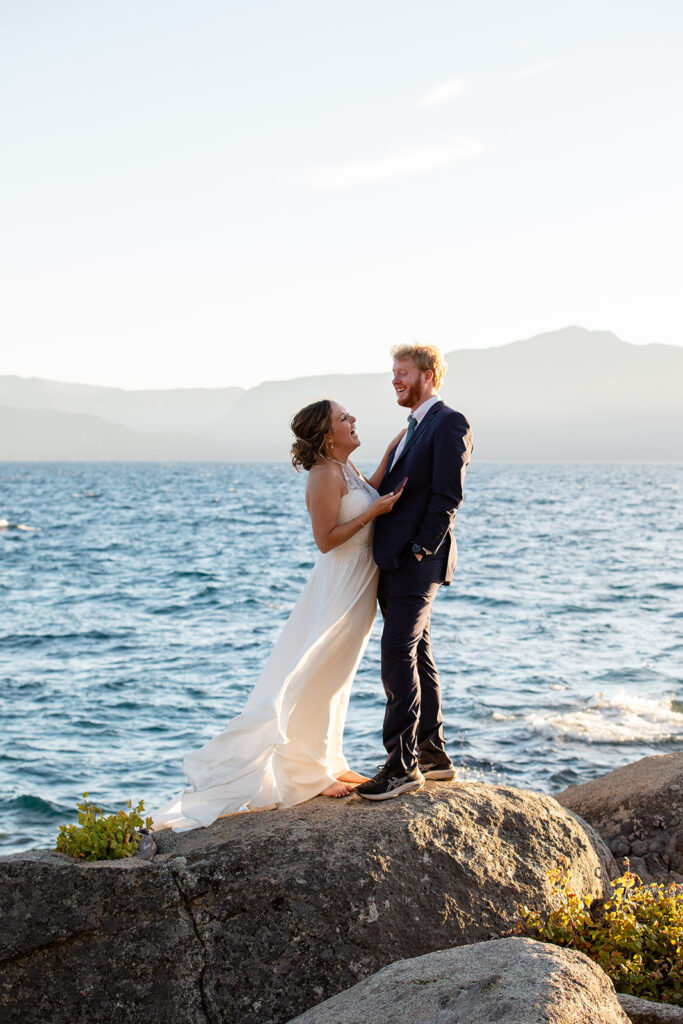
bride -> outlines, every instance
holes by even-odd
[[[364,777],[351,770],[342,752],[342,737],[351,686],[375,619],[378,570],[372,558],[372,521],[392,509],[402,491],[379,497],[377,491],[390,454],[402,434],[392,441],[373,476],[364,478],[348,458],[360,444],[355,428],[355,418],[336,402],[324,399],[307,406],[294,416],[291,425],[295,438],[291,451],[293,466],[307,470],[306,502],[316,544],[321,554],[248,699],[243,712],[228,722],[223,731],[199,750],[185,755],[183,770],[191,785],[153,815],[155,829],[167,827],[182,831],[210,824],[222,814],[271,806],[290,807],[320,794],[331,797],[345,797]]]

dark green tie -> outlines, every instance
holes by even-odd
[[[405,444],[408,443],[415,429],[417,424],[417,420],[411,414],[408,418],[408,427],[407,432],[405,438]]]

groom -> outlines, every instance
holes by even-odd
[[[425,779],[442,780],[455,778],[455,769],[445,751],[439,679],[430,644],[430,607],[440,585],[451,584],[457,553],[453,529],[456,510],[462,502],[464,478],[472,450],[472,434],[466,419],[441,401],[438,392],[447,366],[438,348],[420,345],[394,347],[393,384],[399,406],[409,409],[408,430],[391,453],[380,489],[381,495],[397,489],[407,476],[401,498],[390,512],[375,519],[373,554],[380,571],[378,598],[384,621],[381,654],[381,673],[387,699],[383,735],[388,759],[376,776],[356,787],[355,792],[369,800],[384,800],[421,787]]]

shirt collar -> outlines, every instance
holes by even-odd
[[[437,393],[422,404],[415,411],[411,410],[411,415],[416,421],[416,426],[420,423],[426,414],[437,402],[441,401],[440,395]]]

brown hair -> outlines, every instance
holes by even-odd
[[[332,426],[332,408],[330,400],[322,399],[305,407],[295,414],[290,423],[291,429],[295,435],[295,440],[291,447],[291,460],[294,467],[298,470],[302,469],[308,470],[325,456],[325,448],[328,434]]]
[[[404,344],[395,346],[391,349],[391,354],[394,360],[411,359],[420,371],[426,371],[431,370],[433,375],[433,383],[435,390],[439,390],[444,378],[448,365],[438,347],[434,346],[415,344]]]

